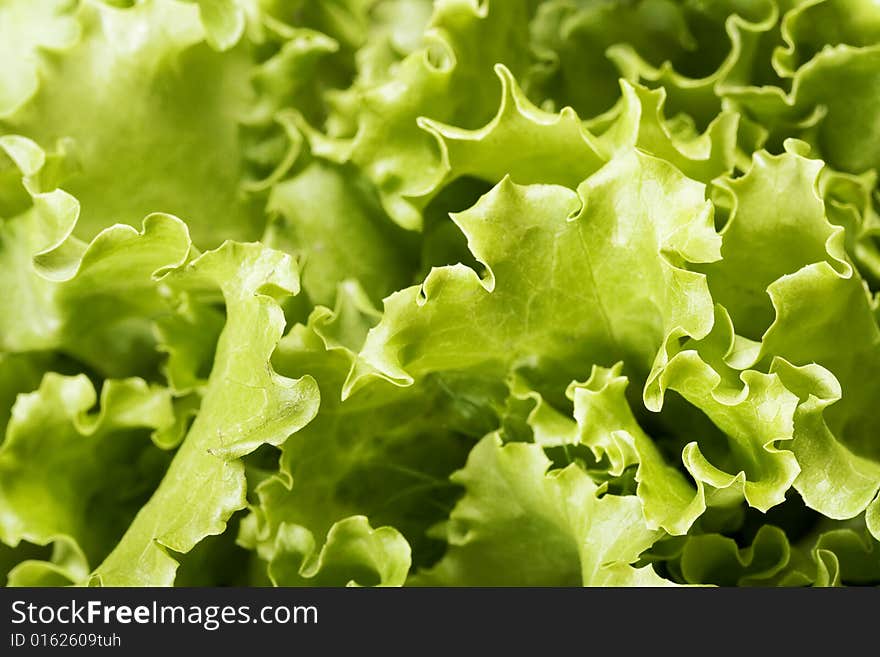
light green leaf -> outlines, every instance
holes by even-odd
[[[375,310],[364,306],[355,287],[341,287],[335,311],[316,308],[307,326],[297,325],[282,340],[272,361],[279,372],[289,376],[312,376],[319,383],[322,402],[318,416],[283,445],[279,474],[260,483],[256,490],[258,502],[252,509],[261,530],[261,543],[273,545],[286,526],[296,527],[321,541],[335,523],[349,516],[366,515],[374,525],[393,525],[411,546],[416,564],[434,561],[442,550],[442,544],[426,535],[429,528],[443,519],[455,501],[456,491],[446,478],[463,464],[471,444],[455,415],[466,416],[465,400],[456,398],[441,385],[429,384],[402,389],[382,381],[341,402],[341,388],[354,356],[345,343],[359,347],[368,328],[375,322]]]
[[[685,466],[695,479],[717,490],[715,503],[725,505],[735,501],[739,490],[750,505],[763,511],[783,502],[786,494],[801,469],[793,453],[787,449],[794,433],[794,419],[799,399],[785,385],[781,377],[774,372],[768,374],[755,370],[737,371],[725,364],[738,345],[730,319],[723,307],[717,306],[714,330],[705,339],[689,341],[665,363],[659,362],[645,388],[644,400],[649,409],[660,410],[667,390],[672,390],[701,411],[723,432],[726,444],[722,447],[711,443],[704,445],[695,440],[687,444],[682,455]],[[707,447],[713,452],[707,457]]]
[[[245,481],[243,464],[237,459],[264,444],[279,445],[314,418],[317,411],[319,392],[311,376],[293,380],[274,373],[268,361],[283,331],[284,319],[276,299],[298,291],[298,276],[292,257],[254,244],[227,243],[218,249],[204,254],[181,269],[170,272],[164,281],[173,288],[193,294],[219,288],[227,305],[227,321],[219,339],[214,364],[205,391],[200,411],[156,492],[139,513],[113,551],[92,575],[94,580],[104,585],[169,585],[173,580],[177,562],[165,551],[186,552],[205,537],[222,532],[230,515],[245,506]],[[169,516],[168,508],[177,508],[179,512]]]
[[[37,275],[32,263],[33,257],[48,250],[76,257],[82,249],[78,244],[68,249],[58,246],[71,241],[67,239],[75,224],[79,210],[78,201],[42,178],[51,170],[51,159],[35,142],[17,135],[5,135],[0,138],[0,197],[4,201],[0,207],[0,272],[5,292],[0,303],[0,350],[14,352],[52,348],[58,323],[52,311],[54,290],[52,285]]]
[[[413,242],[384,212],[371,186],[350,167],[342,167],[328,162],[314,161],[291,178],[273,187],[268,203],[268,210],[279,215],[269,228],[265,240],[269,245],[303,255],[303,289],[315,304],[333,305],[337,285],[347,279],[356,279],[375,302],[410,282],[415,268]]]
[[[880,541],[880,496],[876,500],[867,507],[866,514],[866,524],[872,536],[878,541]]]
[[[526,39],[528,14],[525,0],[480,3],[475,0],[438,0],[425,37],[425,46],[403,59],[391,78],[362,91],[355,138],[348,143],[321,146],[313,143],[316,154],[355,163],[376,186],[385,209],[391,218],[405,229],[420,229],[422,222],[419,208],[409,199],[424,195],[444,173],[434,137],[419,127],[417,120],[421,116],[466,128],[474,128],[488,121],[497,106],[493,72],[494,65],[502,60],[515,74],[525,67],[527,52],[516,45]]]
[[[865,510],[880,490],[880,461],[860,456],[836,438],[829,427],[826,418],[834,404],[841,403],[842,391],[839,383],[830,372],[815,363],[796,368],[780,357],[774,361],[772,369],[789,389],[799,396],[800,403],[795,414],[795,434],[790,446],[802,470],[794,484],[807,505],[832,518],[839,519],[852,518]]]
[[[205,30],[208,43],[214,48],[221,51],[230,49],[240,40],[245,28],[245,14],[241,0],[194,0],[198,5],[200,18]]]
[[[282,523],[274,537],[274,543],[261,550],[263,558],[269,562],[268,570],[272,583],[278,586],[402,586],[410,568],[410,549],[404,538],[392,527],[372,528],[365,516],[352,516],[334,524],[328,532],[326,542],[318,552],[311,532],[300,526]]]
[[[38,0],[33,2],[5,2],[0,8],[0,61],[4,62],[0,77],[0,120],[11,114],[34,94],[39,86],[39,59],[41,50],[62,50],[74,43],[79,36],[79,26],[71,14],[75,4],[69,0]]]
[[[420,119],[418,124],[437,137],[445,173],[437,188],[460,176],[472,176],[496,183],[508,175],[518,184],[548,183],[564,185],[575,190],[583,179],[600,168],[607,158],[593,135],[588,132],[571,108],[564,109],[558,115],[543,111],[533,105],[523,94],[509,70],[499,63],[494,69],[501,82],[501,102],[496,115],[487,125],[477,130],[468,130],[447,125],[428,119]]]
[[[787,568],[791,557],[791,548],[784,532],[773,525],[762,525],[749,546],[740,549],[734,540],[717,534],[696,535],[687,539],[682,552],[680,565],[682,574],[687,582],[693,584],[713,584],[724,586],[768,585]],[[790,584],[800,583],[795,580]]]
[[[89,570],[88,562],[76,542],[66,536],[59,536],[52,545],[51,560],[28,559],[21,561],[9,571],[7,585],[11,587],[66,586],[82,581],[87,575]]]
[[[852,107],[871,107],[877,103],[877,86],[880,55],[880,46],[858,48],[847,45],[827,46],[795,73],[790,92],[786,94],[779,87],[745,88],[728,94],[734,104],[773,132],[795,136],[809,142],[830,166],[852,173],[859,173],[880,166],[880,133],[869,117],[870,112],[852,112]]]
[[[102,374],[113,377],[152,374],[157,360],[151,323],[154,317],[168,311],[168,302],[153,277],[168,268],[178,266],[189,257],[191,245],[186,225],[171,215],[153,214],[144,218],[142,232],[120,224],[104,230],[88,245],[70,235],[80,210],[77,200],[62,190],[53,186],[53,169],[63,165],[64,154],[47,156],[34,142],[17,136],[0,137],[0,146],[13,158],[24,175],[15,184],[30,202],[23,211],[0,224],[0,275],[10,293],[4,296],[0,316],[0,348],[12,353],[56,349],[83,361]]]
[[[640,85],[633,85],[621,80],[622,97],[613,122],[600,136],[599,141],[605,152],[615,153],[635,145],[645,152],[672,163],[691,179],[707,183],[719,176],[731,171],[735,163],[739,117],[733,112],[721,112],[710,123],[702,135],[689,123],[677,126],[663,114],[667,98],[665,89],[650,90]]]
[[[591,448],[598,460],[607,455],[610,475],[621,476],[626,468],[636,465],[637,494],[642,506],[645,522],[650,529],[661,528],[674,535],[684,535],[706,508],[705,496],[702,482],[698,479],[695,486],[672,465],[668,464],[660,450],[638,424],[631,411],[625,396],[628,379],[620,374],[623,363],[618,363],[611,369],[594,366],[589,379],[584,384],[574,383],[568,388],[566,395],[574,401],[574,415],[578,423],[577,440]]]
[[[717,2],[685,4],[680,10],[693,41],[687,42],[672,55],[661,59],[639,44],[628,43],[623,39],[608,48],[607,55],[626,80],[666,89],[672,111],[686,113],[701,125],[708,125],[723,108],[726,94],[733,93],[744,87],[779,82],[778,74],[769,63],[770,53],[779,40],[780,3],[774,1],[741,3],[737,0],[722,0]]]
[[[637,568],[630,565],[661,535],[645,527],[639,502],[632,496],[620,497],[608,494],[600,497],[601,491],[577,465],[549,472],[550,462],[539,446],[520,443],[503,445],[497,435],[489,435],[474,448],[464,469],[453,476],[454,481],[465,487],[465,495],[452,512],[445,532],[450,545],[445,557],[434,567],[416,574],[412,583],[420,585],[485,586],[653,586],[669,584],[655,573],[650,565]]]
[[[705,267],[713,294],[730,312],[738,335],[760,341],[755,343],[744,340],[724,358],[733,365],[744,368],[765,363],[799,399],[790,446],[802,471],[794,485],[809,505],[832,518],[850,518],[862,512],[880,488],[880,457],[875,446],[870,422],[878,389],[869,373],[880,356],[880,337],[874,312],[875,304],[846,255],[844,229],[829,222],[819,190],[822,163],[799,155],[793,142],[782,156],[755,155],[752,169],[743,177],[725,185],[734,200],[730,218],[723,231],[722,260]],[[780,202],[768,206],[766,199],[779,192]]]
[[[817,566],[815,586],[829,586],[877,584],[880,580],[880,546],[863,532],[848,528],[842,528],[827,531],[821,534],[812,547],[811,553]]]
[[[25,354],[12,354],[0,352],[0,436],[5,436],[7,424],[11,416],[12,407],[19,394],[31,392],[37,388],[45,373],[59,365],[51,355],[44,353],[37,352]]]
[[[64,30],[65,38],[51,37],[57,51],[49,55],[16,50],[16,68],[29,67],[35,71],[26,99],[0,119],[0,132],[16,132],[45,145],[69,137],[72,151],[82,168],[65,182],[65,188],[82,202],[82,215],[75,232],[81,239],[91,239],[102,229],[117,222],[135,225],[150,212],[169,212],[188,219],[198,245],[214,246],[225,238],[252,238],[260,234],[262,218],[257,207],[238,190],[246,172],[238,126],[253,99],[249,76],[253,63],[246,47],[219,53],[204,45],[205,34],[197,5],[163,0],[150,0],[119,8],[100,2],[82,2],[57,18],[66,22],[47,33]],[[236,17],[230,26],[217,24],[225,9],[208,20],[215,44],[227,45],[241,26]],[[11,0],[8,11],[29,13],[30,0]],[[201,3],[203,8],[232,7],[227,0]],[[238,9],[227,16],[241,16]]]
[[[620,155],[580,186],[577,194],[566,188],[546,185],[518,186],[506,178],[472,208],[452,217],[467,236],[471,252],[488,269],[484,279],[463,265],[434,269],[421,286],[406,289],[387,298],[382,321],[371,331],[346,387],[346,395],[376,375],[405,386],[433,371],[478,370],[503,375],[512,367],[540,368],[560,388],[595,363],[612,363],[623,357],[636,378],[646,376],[659,348],[682,335],[703,337],[712,326],[711,302],[704,276],[687,270],[688,263],[712,261],[718,257],[718,237],[711,225],[711,209],[704,200],[702,186],[685,178],[671,165],[636,152]]]
[[[49,372],[37,391],[20,395],[13,409],[5,440],[0,448],[0,540],[14,547],[22,540],[41,545],[62,541],[84,554],[83,558],[94,564],[106,556],[164,473],[170,458],[150,443],[148,429],[157,432],[172,426],[174,418],[170,395],[166,389],[148,385],[139,379],[106,382],[101,391],[100,406],[98,412],[89,412],[97,400],[94,388],[85,376],[65,377]]]
[[[791,143],[784,154],[774,157],[762,151],[754,155],[751,167],[742,178],[719,182],[719,186],[731,197],[730,217],[722,230],[722,260],[704,267],[714,299],[725,307],[730,314],[738,335],[758,341],[773,321],[774,314],[767,288],[783,276],[793,274],[806,265],[823,261],[844,275],[850,270],[843,248],[843,231],[829,222],[818,189],[818,180],[824,163],[798,155],[797,144]],[[772,205],[765,199],[778,196]]]
[[[592,117],[611,108],[619,98],[618,71],[605,53],[612,44],[631,43],[650,60],[661,62],[680,52],[693,49],[694,37],[689,31],[682,8],[677,3],[667,0],[651,0],[628,3],[601,2],[597,3],[574,3],[561,0],[541,3],[530,27],[533,45],[540,60],[528,71],[526,88],[530,97],[540,104],[545,101],[559,106],[570,105],[583,116]]]

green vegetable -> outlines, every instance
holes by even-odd
[[[435,0],[0,0],[0,577],[9,585],[533,586],[823,586],[880,584],[880,442],[873,419],[880,399],[880,6],[872,0]]]

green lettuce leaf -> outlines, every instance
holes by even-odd
[[[563,585],[605,586],[660,586],[668,584],[648,565],[639,568],[631,565],[660,535],[645,526],[638,500],[631,496],[600,495],[601,491],[578,465],[571,465],[561,470],[550,470],[550,462],[538,446],[521,443],[502,444],[497,435],[489,435],[474,448],[464,469],[454,475],[453,480],[465,487],[465,495],[452,512],[444,530],[450,545],[448,552],[437,565],[414,576],[412,583],[418,585],[496,586]]]
[[[373,530],[364,516],[353,516],[333,524],[327,535],[327,541],[318,552],[312,534],[302,526],[284,523],[277,529],[272,545],[261,543],[259,552],[267,562],[270,581],[277,586],[399,586],[403,584],[410,567],[410,549],[404,538],[391,526]]]
[[[591,117],[610,109],[619,97],[618,80],[620,76],[614,64],[606,55],[607,49],[614,44],[625,43],[631,44],[654,61],[662,62],[680,51],[693,49],[694,37],[688,29],[683,10],[677,3],[667,0],[651,0],[628,3],[601,2],[593,3],[575,3],[562,0],[541,3],[530,27],[533,44],[539,59],[527,75],[529,95],[538,102],[552,103],[557,106],[570,105],[585,116]]]
[[[790,546],[784,531],[771,525],[763,525],[749,545],[740,549],[734,540],[717,534],[696,535],[687,539],[681,553],[679,567],[685,581],[692,584],[714,584],[722,586],[765,586],[773,582],[789,565],[792,559]],[[789,579],[782,578],[780,583],[796,585],[802,584],[792,572]]]
[[[170,392],[137,379],[106,382],[102,388],[99,411],[89,412],[97,400],[95,389],[86,376],[64,377],[50,372],[44,378],[38,390],[18,396],[0,453],[0,518],[0,540],[14,547],[24,540],[41,546],[60,541],[82,553],[87,563],[96,564],[108,554],[163,475],[171,457],[150,443],[150,432],[160,432],[174,423]]]
[[[411,282],[415,268],[413,242],[385,213],[373,189],[351,168],[316,159],[295,175],[274,186],[268,201],[268,210],[277,214],[277,219],[270,225],[264,240],[269,245],[302,255],[303,288],[313,303],[333,306],[337,286],[345,280],[356,279],[371,298],[377,302],[395,290]]]
[[[774,158],[758,153],[748,174],[726,185],[734,200],[729,221],[722,232],[722,260],[705,267],[713,297],[727,308],[739,336],[759,341],[744,340],[727,355],[728,362],[741,368],[772,361],[771,369],[799,399],[791,447],[801,471],[794,485],[810,506],[833,518],[850,518],[864,511],[880,490],[880,459],[868,424],[877,390],[869,373],[877,357],[878,333],[873,299],[845,253],[843,228],[829,222],[819,190],[821,162],[802,157],[791,143],[789,152]],[[781,201],[771,208],[762,200],[775,191],[782,193]]]
[[[816,584],[820,586],[837,586],[849,584],[861,585],[872,584],[876,585],[880,580],[880,552],[878,552],[878,544],[862,531],[850,528],[839,528],[822,533],[812,546],[812,554],[817,566]]]
[[[263,444],[278,445],[309,422],[317,411],[319,391],[311,376],[293,380],[273,373],[268,361],[282,333],[284,320],[276,299],[298,291],[298,276],[292,257],[254,244],[228,243],[169,273],[165,280],[172,288],[194,294],[219,287],[227,304],[227,322],[219,338],[215,359],[198,415],[155,493],[139,512],[116,547],[91,576],[102,585],[166,585],[172,583],[177,563],[168,551],[186,552],[207,536],[222,532],[230,515],[245,506],[244,466],[238,459]],[[165,512],[171,505],[181,510],[172,517]],[[247,342],[247,349],[241,350],[240,342]]]
[[[474,0],[438,0],[425,35],[425,46],[406,57],[396,69],[393,77],[363,89],[356,122],[357,132],[351,140],[318,140],[311,145],[317,154],[338,161],[353,162],[375,184],[384,208],[395,222],[408,230],[422,227],[421,212],[409,197],[418,197],[433,187],[437,178],[443,175],[434,138],[419,127],[417,119],[422,116],[466,127],[476,127],[490,118],[496,106],[493,66],[501,60],[515,73],[525,67],[529,54],[514,44],[527,40],[528,7],[524,0],[504,2],[479,3]]]
[[[187,217],[198,245],[214,246],[226,238],[251,238],[259,236],[263,221],[258,199],[245,194],[241,186],[249,175],[242,126],[257,100],[249,77],[257,62],[247,42],[238,43],[245,23],[242,6],[232,0],[202,0],[196,5],[167,0],[150,0],[119,8],[102,2],[32,3],[26,0],[3,4],[12,21],[1,21],[13,32],[18,24],[31,39],[36,31],[27,25],[41,22],[47,13],[54,16],[51,31],[36,30],[45,42],[12,46],[11,69],[0,83],[0,97],[12,96],[6,111],[0,111],[0,132],[16,132],[44,145],[65,137],[80,167],[65,183],[65,188],[82,202],[82,215],[76,227],[77,236],[89,240],[103,228],[118,222],[136,225],[145,214],[162,211]]]
[[[633,151],[619,155],[580,186],[577,193],[565,188],[546,185],[519,186],[506,178],[469,210],[453,217],[468,238],[470,249],[488,271],[483,279],[463,265],[434,269],[421,286],[406,289],[387,298],[382,321],[372,329],[346,385],[346,395],[375,376],[406,386],[432,372],[451,370],[477,370],[504,375],[511,367],[526,367],[552,373],[551,381],[561,388],[595,362],[611,364],[622,357],[637,377],[646,377],[660,348],[684,335],[703,337],[712,327],[711,301],[704,276],[686,269],[687,263],[712,261],[718,257],[719,239],[711,225],[711,210],[703,198],[703,188],[660,160]]]
[[[880,4],[864,0],[0,0],[0,579],[9,586],[120,585],[398,586],[403,585],[599,585],[843,586],[880,584],[880,447],[874,430],[880,360],[880,77]]]
[[[80,207],[73,196],[52,185],[54,169],[60,167],[29,139],[8,135],[0,138],[0,143],[23,173],[21,190],[31,201],[20,214],[7,218],[0,228],[0,273],[12,294],[3,298],[1,348],[12,353],[54,349],[80,360],[104,375],[114,377],[151,374],[158,362],[151,320],[169,307],[154,279],[154,275],[184,262],[190,253],[191,244],[186,225],[171,215],[151,214],[144,219],[141,233],[128,226],[116,225],[101,232],[91,243],[85,244],[70,235]],[[124,278],[112,275],[125,270]]]
[[[684,534],[706,508],[703,482],[697,478],[696,487],[672,465],[668,464],[660,450],[638,424],[626,400],[625,392],[628,382],[626,377],[620,375],[623,363],[618,363],[610,369],[594,367],[589,379],[583,384],[573,383],[566,392],[574,403],[574,413],[578,426],[576,440],[590,447],[598,459],[606,455],[609,462],[608,472],[613,476],[620,477],[629,466],[636,465],[637,496],[642,504],[645,521],[648,527],[654,529],[661,527],[671,534]]]
[[[384,382],[342,401],[340,392],[355,355],[350,349],[359,347],[376,314],[355,286],[348,285],[341,288],[336,310],[316,309],[307,326],[297,325],[282,339],[272,361],[278,371],[289,376],[312,376],[319,384],[322,403],[318,416],[283,445],[278,474],[259,483],[247,538],[241,538],[247,546],[264,545],[275,546],[289,532],[306,532],[317,539],[329,536],[333,526],[351,516],[368,516],[374,524],[393,525],[412,547],[415,564],[431,563],[442,552],[442,543],[426,535],[430,527],[443,520],[455,501],[456,489],[446,478],[464,463],[472,442],[467,435],[481,429],[470,429],[467,400],[453,396],[447,384],[429,384],[402,389]]]

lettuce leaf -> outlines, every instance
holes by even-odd
[[[444,530],[451,547],[442,560],[432,568],[417,575],[413,583],[419,585],[522,586],[538,585],[653,586],[666,584],[649,565],[638,568],[631,565],[660,535],[644,526],[638,500],[632,496],[600,495],[600,489],[580,467],[573,464],[561,470],[549,470],[550,462],[539,446],[520,443],[502,444],[497,435],[489,435],[474,448],[464,469],[453,476],[453,480],[465,487],[466,494],[451,513]]]
[[[263,444],[278,445],[311,420],[317,411],[319,393],[313,378],[288,379],[273,372],[268,362],[283,329],[283,316],[275,298],[298,292],[298,276],[291,256],[256,245],[228,244],[202,255],[181,268],[168,273],[166,279],[172,288],[192,295],[219,286],[227,305],[227,322],[219,338],[214,363],[196,419],[150,501],[145,504],[114,549],[91,576],[104,585],[166,585],[172,582],[177,564],[168,551],[187,552],[204,537],[222,532],[230,515],[245,506],[245,482],[243,465],[238,459]],[[165,510],[175,505],[180,511],[170,518]],[[244,335],[248,349],[239,348]]]
[[[605,0],[8,0],[0,3],[0,431],[0,575],[7,585],[546,586],[836,586],[880,584],[880,447],[874,430],[880,360],[880,130],[880,7],[872,0],[753,1]]]

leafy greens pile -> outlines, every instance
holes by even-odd
[[[0,0],[0,437],[0,572],[9,585],[667,585],[824,585],[880,583],[880,441],[875,418],[880,398],[880,194],[880,4],[868,0]]]

